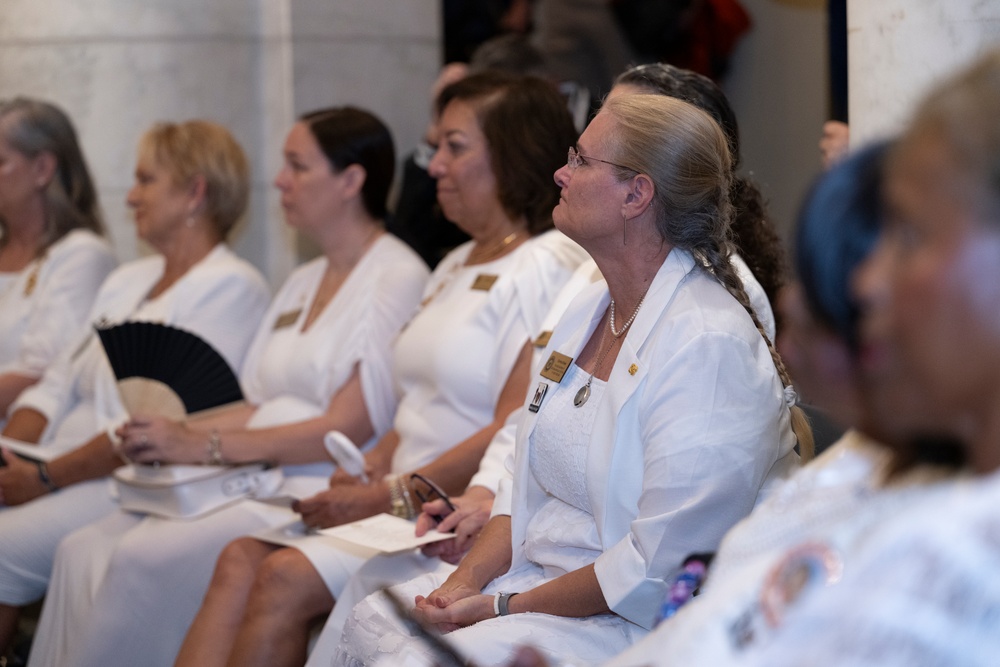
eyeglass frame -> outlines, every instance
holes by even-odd
[[[435,494],[446,503],[447,507],[452,511],[456,510],[455,506],[451,501],[448,495],[434,482],[427,477],[419,473],[414,473],[409,476],[411,481],[417,480],[427,485],[431,492],[426,495],[414,485],[414,493],[420,501],[422,505],[432,501],[431,493]],[[444,519],[444,515],[428,515],[438,523]]]
[[[630,167],[606,160],[582,154],[574,147],[570,146],[567,153],[567,161],[566,165],[572,172],[583,165],[583,160],[591,160],[599,162],[637,173],[641,173],[639,171]]]

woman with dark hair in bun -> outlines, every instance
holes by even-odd
[[[550,304],[583,258],[583,250],[552,228],[551,212],[560,194],[550,175],[565,159],[565,147],[577,136],[564,102],[551,84],[536,78],[489,72],[467,77],[445,88],[438,99],[440,143],[428,171],[437,180],[437,197],[446,216],[472,237],[446,256],[431,275],[420,308],[398,338],[393,351],[393,376],[402,394],[392,428],[366,453],[367,481],[338,470],[327,489],[294,505],[309,528],[325,528],[389,512],[407,519],[419,514],[425,485],[413,473],[421,473],[452,495],[466,488],[488,444],[527,391],[531,343]],[[247,538],[232,542],[220,556],[212,583],[178,658],[178,664],[221,665],[291,665],[305,662],[310,624],[329,613],[350,576],[373,554],[339,547],[321,535],[263,540]]]

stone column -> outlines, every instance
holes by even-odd
[[[253,193],[247,221],[235,237],[234,246],[278,284],[296,262],[293,235],[284,229],[271,181],[280,165],[284,135],[299,113],[320,106],[351,104],[367,107],[383,117],[394,131],[400,152],[416,143],[427,117],[427,92],[439,65],[440,11],[437,0],[237,0],[92,0],[4,0],[0,7],[0,96],[26,95],[49,99],[64,108],[74,120],[98,186],[113,241],[123,261],[140,254],[123,198],[131,185],[136,141],[145,129],[158,120],[210,119],[228,126],[243,145],[253,165]]]
[[[991,47],[1000,46],[1000,3],[983,0],[848,0],[849,96],[849,108],[852,145],[856,146],[878,137],[895,133],[903,128],[912,110],[929,88]]]

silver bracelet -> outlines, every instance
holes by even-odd
[[[218,429],[213,429],[210,433],[207,447],[208,449],[209,463],[213,465],[224,465],[224,460],[221,451],[221,438]]]
[[[53,492],[58,490],[58,486],[53,482],[49,473],[46,461],[36,461],[39,479],[49,492]]]

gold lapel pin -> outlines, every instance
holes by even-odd
[[[633,363],[629,368],[628,370],[629,374],[633,376],[637,373],[638,369],[637,365]]]

